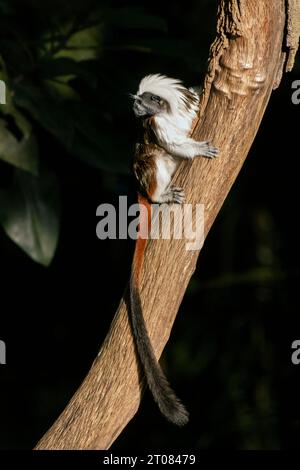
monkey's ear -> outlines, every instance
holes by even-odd
[[[162,106],[163,106],[164,102],[164,100],[162,99],[159,100],[159,105]]]

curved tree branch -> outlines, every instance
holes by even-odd
[[[258,129],[273,88],[277,86],[287,62],[287,52],[283,52],[287,14],[291,15],[290,5],[299,6],[299,0],[271,2],[267,0],[220,0],[218,9],[217,36],[211,48],[208,72],[205,81],[199,120],[195,128],[194,135],[199,140],[210,139],[222,150],[217,160],[198,159],[181,167],[175,178],[177,183],[185,188],[187,202],[195,204],[200,201],[205,206],[205,237],[208,232],[241,168]],[[139,407],[143,382],[129,324],[125,295],[122,299],[104,343],[87,376],[61,415],[37,445],[36,449],[108,449],[134,415]],[[199,251],[186,251],[186,240],[151,240],[148,245],[142,279],[142,290],[141,294],[145,317],[156,355],[160,356],[167,341],[180,304],[195,268]],[[290,30],[288,37],[295,37]],[[289,18],[290,29],[293,23]],[[294,50],[296,42],[294,38],[293,43]]]

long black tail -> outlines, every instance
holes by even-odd
[[[151,342],[148,333],[143,315],[139,289],[139,277],[146,245],[146,239],[138,238],[136,242],[136,246],[133,261],[130,285],[131,320],[132,322],[133,332],[140,359],[144,368],[145,373],[148,385],[157,404],[163,415],[171,422],[179,426],[185,425],[188,421],[188,413],[183,405],[172,390],[155,356]],[[151,211],[151,206],[148,210]]]

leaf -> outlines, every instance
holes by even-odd
[[[44,59],[39,62],[39,70],[42,77],[45,81],[46,88],[53,94],[63,99],[73,99],[78,100],[79,96],[69,82],[77,78],[82,79],[90,87],[95,88],[98,81],[97,72],[93,73],[91,71],[91,61],[85,61],[77,62],[69,58],[59,58],[55,59]]]
[[[58,184],[56,178],[50,173],[44,173],[38,178],[20,170],[16,170],[13,186],[8,190],[0,192],[0,221],[6,234],[24,251],[35,261],[47,267],[53,258],[57,246],[59,231],[59,197]]]
[[[36,140],[33,134],[27,134],[22,137],[20,141],[7,129],[5,120],[0,118],[0,158],[10,164],[36,175],[38,174],[38,149]],[[23,129],[25,129],[25,125],[22,125]]]
[[[12,98],[13,93],[9,83],[9,79],[7,73],[5,63],[0,55],[0,78],[5,82],[7,90],[6,97],[6,102],[5,106],[2,106],[1,109],[2,114],[7,115],[11,115],[15,119],[16,123],[26,138],[31,134],[31,126],[27,119],[23,116],[21,112],[16,109],[13,103]]]
[[[13,94],[9,82],[4,61],[0,55],[0,79],[4,79],[7,88],[6,97],[6,105],[1,107],[0,120],[0,159],[1,159],[19,168],[37,175],[38,173],[38,149],[36,140],[32,132],[32,127],[30,123],[26,118],[15,106],[12,99]],[[12,123],[15,130],[18,134],[21,134],[21,138],[18,140],[14,134],[10,132],[8,122]],[[1,112],[6,118],[7,119],[1,119]]]
[[[58,106],[52,101],[47,98],[36,88],[28,85],[24,86],[19,85],[16,88],[15,100],[18,106],[23,107],[32,114],[34,118],[62,144],[70,154],[75,156],[83,162],[96,168],[113,171],[113,172],[128,173],[129,163],[132,157],[130,153],[130,146],[123,135],[116,140],[115,131],[113,125],[105,123],[102,115],[99,110],[95,111],[91,111],[88,106],[82,106],[82,102],[77,102],[71,101],[62,103]]]
[[[61,80],[45,80],[45,88],[50,96],[54,98],[58,102],[62,102],[65,100],[79,100],[79,96],[72,86],[67,83],[68,81],[67,77],[61,77]]]
[[[6,95],[7,95],[6,91],[7,75],[6,67],[3,59],[0,54],[0,105],[5,104],[6,104],[7,99]]]
[[[29,83],[26,83],[22,85],[20,84],[15,87],[15,92],[14,101],[16,105],[27,110],[37,122],[38,122],[50,133],[61,140],[68,146],[73,137],[73,119],[72,115],[66,112],[63,106],[58,106],[55,100],[51,99],[43,93],[37,87],[33,86]]]
[[[55,54],[55,58],[68,58],[72,59],[76,61],[81,61],[93,59],[97,58],[101,49],[102,34],[102,30],[101,25],[97,25],[90,27],[86,28],[74,33],[68,40],[64,46]]]
[[[78,62],[72,59],[68,58],[58,58],[54,59],[44,59],[39,62],[39,69],[44,79],[55,78],[66,79],[71,79],[75,77],[82,77],[88,80],[92,78],[91,73],[87,70],[85,65],[86,61]]]

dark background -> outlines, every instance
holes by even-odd
[[[0,366],[0,449],[30,449],[59,415],[86,374],[105,336],[129,276],[133,245],[131,240],[97,240],[95,231],[97,206],[103,202],[117,203],[119,195],[124,194],[135,201],[135,188],[130,169],[136,126],[128,93],[136,91],[139,80],[147,73],[163,73],[182,78],[187,85],[199,85],[204,75],[209,46],[214,37],[216,1],[206,0],[176,1],[168,2],[125,2],[82,0],[68,2],[27,0],[23,2],[0,0],[0,78],[5,79],[11,104],[0,106],[1,140],[13,138],[9,164],[7,154],[0,150],[0,250],[1,298],[0,338],[7,344],[7,365]],[[211,231],[199,258],[199,266],[191,281],[162,360],[171,383],[190,411],[191,422],[181,430],[164,421],[147,391],[138,412],[111,449],[184,448],[275,449],[297,447],[300,429],[300,368],[291,363],[291,343],[300,337],[299,322],[298,177],[299,140],[298,136],[300,107],[291,103],[291,84],[300,74],[299,64],[273,94],[259,131],[245,164]],[[15,237],[17,228],[19,248],[11,239]]]

